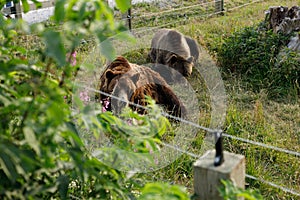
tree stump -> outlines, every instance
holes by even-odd
[[[299,31],[300,29],[300,7],[296,6],[294,6],[289,9],[286,7],[280,6],[276,6],[278,7],[270,7],[268,11],[266,13],[266,20],[268,29],[272,29],[275,33],[281,32],[284,34],[288,34],[294,31]]]

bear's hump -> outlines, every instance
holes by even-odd
[[[167,50],[176,54],[184,58],[187,58],[191,56],[190,49],[188,44],[184,36],[184,35],[177,31],[172,29],[168,29],[166,34],[162,36],[164,37],[164,39],[160,41],[167,41],[165,45],[164,42],[162,42],[163,47],[166,47],[166,51]]]

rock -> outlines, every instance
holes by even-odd
[[[300,34],[299,32],[296,36],[292,37],[291,38],[290,42],[288,44],[288,48],[294,51],[296,51],[300,52]]]

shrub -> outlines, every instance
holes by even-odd
[[[298,88],[298,95],[299,93],[299,54],[291,51],[287,51],[283,54],[279,54],[281,51],[287,44],[291,35],[274,34],[272,30],[268,30],[261,24],[257,26],[247,27],[236,32],[224,40],[224,41],[217,53],[219,64],[225,73],[231,73],[240,78],[245,82],[250,84],[251,89],[255,91],[259,91],[262,89],[268,89],[271,97],[278,91],[285,91],[288,87],[290,92],[295,93],[295,88]],[[286,91],[279,94],[286,95]]]
[[[270,87],[272,92],[271,95],[276,98],[280,97],[281,96],[286,96],[286,98],[291,99],[296,99],[297,97],[300,93],[300,52],[297,52],[290,49],[286,47],[282,49],[282,50],[276,58],[276,62],[270,73],[271,83],[270,82]]]
[[[236,187],[231,181],[227,180],[228,181],[222,180],[221,181],[223,185],[221,188],[219,188],[220,195],[225,199],[223,200],[236,200],[242,198],[246,200],[261,200],[263,199],[262,195],[258,192],[254,190],[250,189],[241,189]]]

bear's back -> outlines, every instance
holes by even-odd
[[[184,58],[187,58],[191,56],[189,46],[183,34],[175,30],[169,29],[163,29],[156,34],[160,35],[156,45],[157,49],[169,52],[174,53]]]

